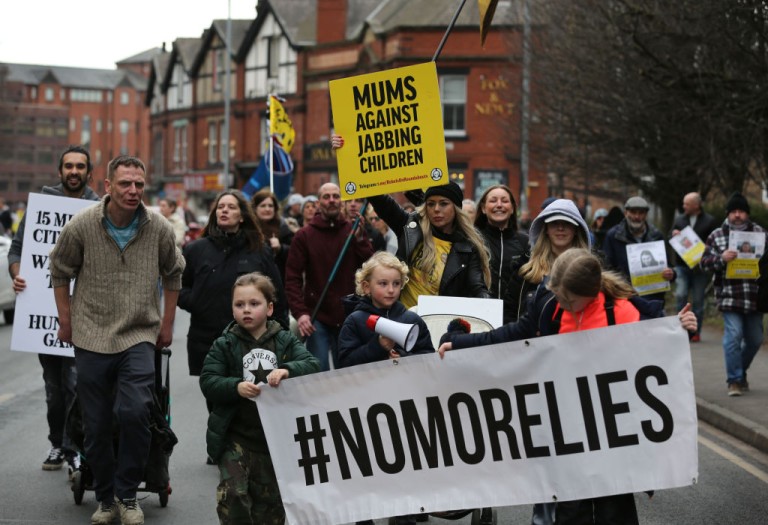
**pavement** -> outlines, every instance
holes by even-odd
[[[699,419],[768,454],[768,345],[764,342],[754,359],[748,371],[750,390],[739,397],[728,397],[727,389],[721,329],[709,327],[704,323],[700,342],[691,343],[691,352],[697,408]]]

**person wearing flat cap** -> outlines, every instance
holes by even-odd
[[[626,201],[624,207],[624,219],[608,231],[602,245],[607,268],[620,272],[630,283],[630,274],[626,246],[630,244],[636,244],[664,240],[664,235],[646,220],[650,206],[644,198],[639,196],[633,196]],[[666,281],[674,281],[676,275],[672,267],[666,267],[661,274]],[[644,296],[646,299],[665,301],[665,291]]]
[[[757,310],[758,285],[755,279],[730,279],[725,277],[727,263],[738,257],[738,252],[729,246],[730,231],[766,233],[764,229],[750,220],[750,205],[742,193],[733,193],[726,204],[727,216],[720,228],[714,230],[707,238],[705,251],[699,264],[703,269],[714,273],[715,299],[724,321],[723,344],[726,371],[727,395],[737,397],[750,390],[746,372],[763,341],[763,314]]]

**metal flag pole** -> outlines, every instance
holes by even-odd
[[[274,193],[274,137],[272,133],[272,118],[274,118],[272,111],[272,99],[273,95],[271,93],[268,97],[268,112],[269,116],[268,120],[269,148],[269,170],[270,192]]]
[[[366,199],[363,204],[358,215],[353,223],[351,230],[346,239],[339,256],[336,261],[325,286],[311,315],[311,322],[314,323],[314,322],[331,284],[337,273],[342,259],[345,254],[361,220],[365,213],[369,201]]]
[[[461,12],[467,0],[461,0],[459,5],[447,29],[440,42],[436,51],[432,59],[433,62],[436,62],[440,54],[449,35],[452,31]]]

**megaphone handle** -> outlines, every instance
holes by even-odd
[[[395,341],[383,335],[379,334],[378,337],[378,341],[380,346],[389,352],[390,351],[394,350],[394,349],[396,345]],[[382,339],[387,341],[389,342],[388,344],[384,344],[382,340]]]

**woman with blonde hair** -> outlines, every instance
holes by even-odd
[[[565,251],[571,248],[578,248],[591,249],[591,244],[588,226],[580,214],[577,207],[572,201],[565,199],[557,199],[547,206],[534,220],[531,226],[529,234],[531,249],[530,261],[521,267],[520,274],[531,285],[538,285],[549,272],[557,257]]]
[[[489,255],[483,240],[462,208],[463,192],[455,182],[428,188],[424,195],[424,203],[411,213],[406,212],[390,195],[371,196],[368,200],[374,207],[378,215],[397,234],[398,244],[397,256],[408,265],[411,273],[410,281],[401,294],[401,302],[408,308],[417,305],[419,295],[472,297],[477,298],[490,298],[488,287],[490,283]],[[344,145],[342,136],[334,135],[332,139],[332,148],[337,149]]]

